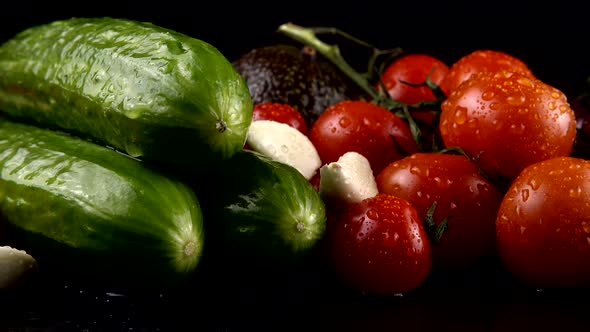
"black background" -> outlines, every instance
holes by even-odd
[[[0,327],[10,331],[237,331],[286,330],[405,331],[544,331],[586,330],[589,325],[587,292],[560,292],[538,291],[521,286],[490,262],[471,274],[440,276],[427,282],[423,289],[412,295],[385,299],[370,298],[341,287],[322,266],[311,264],[304,270],[274,279],[269,283],[230,276],[220,279],[204,277],[199,286],[186,293],[113,296],[103,290],[51,282],[20,291],[0,292]],[[590,76],[590,65],[586,51],[590,33],[583,6],[563,1],[556,3],[505,1],[360,1],[336,2],[314,1],[229,2],[228,1],[89,2],[65,5],[58,2],[11,2],[11,9],[5,3],[0,13],[0,42],[30,26],[75,16],[113,16],[147,21],[191,35],[214,45],[231,60],[255,47],[289,40],[275,32],[280,24],[290,22],[305,26],[329,26],[341,29],[382,49],[397,47],[434,54],[450,64],[461,56],[479,48],[491,48],[506,51],[524,60],[539,78],[573,96],[584,90],[586,78]]]
[[[538,77],[567,92],[578,92],[580,86],[590,74],[586,48],[590,31],[584,4],[570,0],[554,1],[548,4],[535,1],[504,0],[418,1],[401,0],[331,1],[313,0],[260,2],[256,1],[175,1],[169,0],[152,3],[116,1],[65,3],[58,1],[23,1],[11,2],[11,10],[0,10],[0,40],[4,40],[26,27],[72,16],[116,16],[148,21],[185,33],[213,44],[232,60],[252,48],[279,41],[285,41],[286,37],[276,34],[279,24],[290,22],[305,26],[327,26],[339,28],[382,49],[401,47],[411,50],[432,53],[450,64],[461,56],[478,48],[492,48],[506,51],[526,61]]]

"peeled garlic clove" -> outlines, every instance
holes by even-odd
[[[22,279],[37,268],[37,261],[25,251],[8,246],[0,246],[0,288],[9,288],[18,284]]]

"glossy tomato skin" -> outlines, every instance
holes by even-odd
[[[381,75],[380,79],[387,92],[392,99],[409,105],[415,105],[421,102],[428,101],[435,101],[436,97],[430,88],[424,84],[428,78],[434,83],[439,85],[449,69],[448,65],[440,59],[428,54],[420,53],[409,53],[396,59],[388,65]],[[436,116],[434,112],[427,110],[415,110],[411,113],[415,121],[423,127],[432,125]],[[377,84],[376,88],[380,88],[380,84]]]
[[[367,101],[357,100],[346,100],[335,104],[327,108],[318,118],[309,131],[309,138],[317,150],[321,160],[325,164],[336,161],[347,151],[356,151],[368,159],[375,175],[391,162],[418,151],[419,147],[414,140],[408,123],[391,112],[384,108]]]
[[[590,161],[571,157],[556,157],[529,166],[513,181],[500,206],[496,222],[498,250],[500,257],[508,272],[528,286],[544,289],[559,288],[588,288],[590,284]]]
[[[300,112],[299,112],[293,107],[287,104],[274,102],[263,102],[254,105],[252,119],[253,121],[260,120],[271,120],[287,124],[293,127],[306,135],[308,134],[308,126]]]
[[[537,79],[506,71],[496,72],[480,72],[460,86],[441,104],[441,110],[439,128],[441,138],[446,147],[461,147],[471,158],[476,159],[482,170],[492,177],[513,179],[528,165],[553,157],[570,155],[576,135],[576,118],[563,92]]]
[[[416,85],[424,84],[429,76],[432,82],[439,85],[449,69],[448,65],[441,60],[428,54],[413,53],[408,54],[396,59],[386,67],[381,76],[381,81],[392,99],[407,104],[411,105],[419,103],[423,101],[431,101],[436,99],[431,89],[426,86],[421,86],[417,87],[404,83],[407,82]]]
[[[466,270],[485,258],[495,256],[495,219],[503,194],[497,187],[479,172],[476,164],[463,155],[428,152],[415,154],[394,162],[387,166],[376,178],[379,191],[408,200],[417,211],[419,219],[424,221],[430,207],[436,202],[433,218],[437,226],[447,217],[447,227],[438,241],[431,241],[431,249],[434,265],[438,270],[445,271]]]
[[[445,76],[439,85],[441,89],[447,96],[462,83],[471,77],[472,75],[482,71],[491,71],[506,70],[519,73],[528,77],[534,78],[533,72],[524,61],[508,53],[496,50],[488,49],[479,49],[462,57],[451,65]]]
[[[332,221],[328,229],[329,245],[329,252],[328,256],[337,275],[346,286],[372,295],[387,296],[407,293],[416,289],[425,281],[431,269],[430,244],[422,224],[419,219],[416,211],[407,201],[388,194],[381,193],[352,205],[345,213],[337,215],[337,219]]]

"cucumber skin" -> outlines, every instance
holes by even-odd
[[[209,177],[209,183],[198,182],[194,185],[199,197],[201,197],[209,246],[207,257],[213,256],[217,262],[222,262],[230,269],[251,269],[256,266],[257,272],[264,271],[268,266],[272,270],[284,268],[291,269],[314,254],[325,236],[327,217],[324,203],[311,183],[296,169],[251,150],[243,149],[217,169],[216,173]],[[304,226],[300,231],[297,227],[299,222]]]
[[[199,265],[204,242],[202,212],[194,191],[183,183],[145,167],[143,163],[115,151],[69,135],[0,118],[0,213],[7,224],[17,230],[21,247],[38,259],[41,269],[48,267],[65,268],[66,273],[98,277],[109,276],[109,282],[145,282],[147,286],[171,285],[192,275]],[[193,245],[190,257],[184,255],[183,250],[189,241]]]
[[[0,46],[0,109],[11,116],[32,121],[46,127],[65,130],[100,142],[138,158],[142,158],[180,165],[190,163],[189,167],[202,164],[198,157],[212,160],[227,159],[244,146],[252,115],[252,102],[247,85],[228,60],[213,46],[201,40],[146,22],[106,17],[96,18],[73,18],[31,27],[21,32]],[[225,132],[219,129],[222,120],[225,125]]]

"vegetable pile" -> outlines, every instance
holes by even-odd
[[[412,293],[437,271],[468,271],[491,257],[498,258],[507,272],[528,288],[584,288],[590,281],[590,168],[584,137],[585,98],[575,102],[557,87],[548,85],[521,59],[497,50],[476,50],[448,65],[434,55],[397,48],[385,52],[335,29],[307,28],[288,23],[280,26],[277,31],[294,39],[294,45],[268,45],[230,61],[210,43],[146,22],[107,18],[71,18],[29,28],[0,45],[0,197],[1,245],[12,250],[0,251],[0,270],[15,268],[5,287],[23,284],[12,280],[26,274],[22,264],[6,263],[3,255],[25,254],[32,270],[71,279],[133,287],[179,287],[205,272],[265,274],[270,269],[298,269],[306,259],[319,258],[347,288],[366,294],[388,296]],[[317,37],[324,32],[336,33],[374,52],[367,60],[367,72],[360,73],[344,59],[338,46],[325,43]]]

